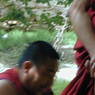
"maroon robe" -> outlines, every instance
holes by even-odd
[[[10,81],[13,85],[14,87],[17,91],[19,95],[36,95],[34,93],[30,93],[26,88],[24,88],[23,84],[20,82],[17,72],[15,68],[11,69],[9,69],[2,73],[0,73],[0,80],[6,80]],[[42,95],[53,95],[53,93],[51,89],[49,88],[50,89],[45,89],[45,92],[44,90]]]
[[[71,82],[64,90],[61,94],[62,95],[94,95],[94,78],[92,78],[91,79],[90,74],[85,67],[84,64],[87,59],[90,59],[89,53],[88,52],[85,48],[81,41],[78,40],[76,43],[74,48],[76,51],[75,55],[76,63],[79,67],[79,68],[78,72],[76,76]],[[91,5],[88,11],[88,13],[91,19],[94,30],[95,28],[95,8],[94,10],[95,6],[95,0],[92,0],[91,3]]]

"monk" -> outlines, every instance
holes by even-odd
[[[20,60],[18,62],[18,66],[13,68],[9,69],[2,73],[0,73],[0,95],[54,95],[52,89],[51,91],[51,86],[52,86],[55,74],[58,69],[58,62],[59,56],[57,52],[55,50],[49,43],[42,41],[35,41],[37,42],[30,43],[28,47],[26,48],[21,56]]]
[[[76,52],[75,53],[76,64],[77,64],[79,68],[78,72],[76,76],[71,82],[64,90],[61,95],[95,95],[94,88],[95,84],[94,86],[95,74],[95,0],[74,0],[70,9],[69,13],[70,19],[72,23],[74,29],[78,37],[78,41],[76,43],[74,48]]]

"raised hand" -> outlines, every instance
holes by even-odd
[[[95,78],[95,60],[94,56],[91,60],[87,60],[85,64],[85,66],[90,73],[91,77],[94,78]]]

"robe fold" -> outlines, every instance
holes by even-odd
[[[88,52],[81,41],[79,40],[78,39],[74,47],[75,52],[76,50],[75,54],[75,58],[76,64],[77,64],[79,68],[76,76],[70,83],[63,91],[61,94],[62,95],[94,95],[94,78],[91,78],[90,74],[85,67],[84,64],[87,59],[90,59],[89,53]],[[90,17],[92,24],[92,25],[95,30],[95,0],[92,0],[90,6],[89,10],[87,11],[89,16],[90,16]]]

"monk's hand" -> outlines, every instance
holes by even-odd
[[[77,10],[84,11],[85,11],[90,4],[90,0],[73,0],[73,1],[70,8],[69,7],[68,15],[71,16],[69,15],[73,12],[79,11]]]
[[[90,59],[92,60],[87,60],[85,64],[85,66],[90,73],[91,77],[94,78],[95,78],[95,58]]]

